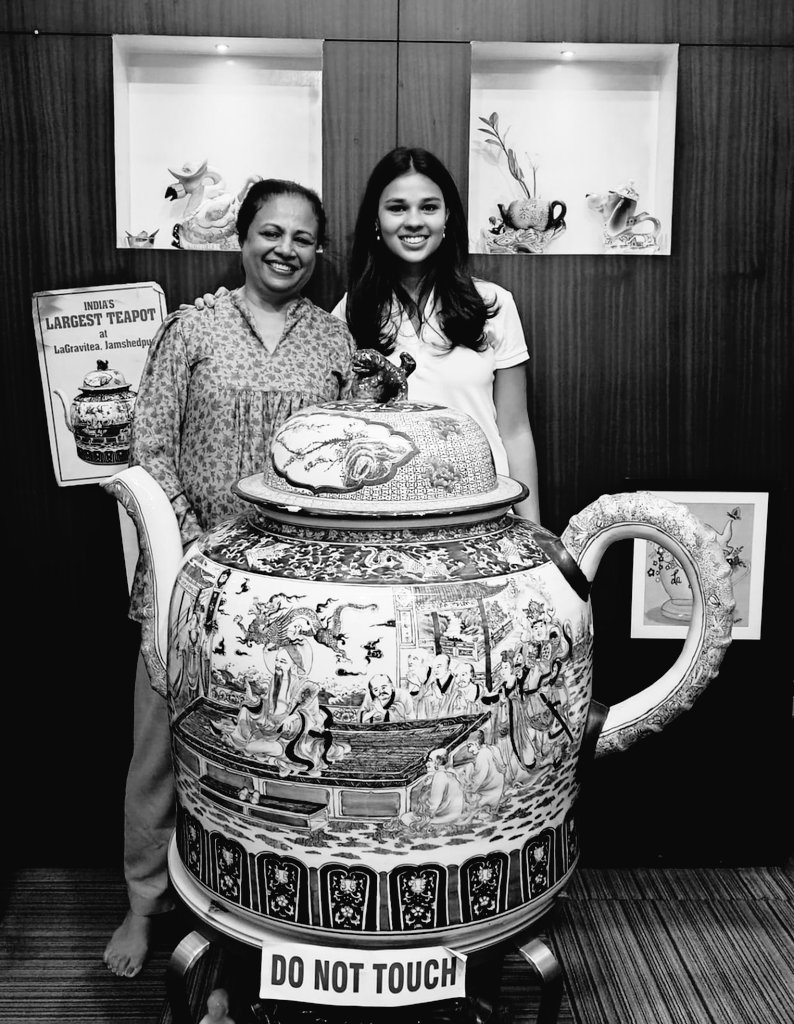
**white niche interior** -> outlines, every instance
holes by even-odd
[[[663,255],[670,254],[678,55],[678,44],[473,43],[472,51],[469,187],[470,251],[560,255],[576,253],[629,253]],[[561,201],[566,205],[563,230],[540,226],[548,202]],[[636,195],[634,223],[620,223],[619,215],[632,207],[629,201],[619,204],[613,194],[623,191]],[[513,150],[516,173],[511,173],[510,161],[495,134],[480,118],[488,119],[498,114],[497,131],[508,150]],[[620,234],[621,230],[652,235],[656,243]],[[505,219],[511,204],[527,198],[539,199],[541,203],[518,205]],[[528,245],[520,246],[521,227]],[[560,205],[550,208],[550,214],[560,214]],[[534,233],[526,227],[535,215]],[[509,238],[501,228],[514,232]]]
[[[205,223],[219,225],[219,231],[208,230],[206,235],[222,235],[234,201],[251,177],[277,177],[295,180],[322,193],[322,40],[116,35],[113,39],[115,118],[116,221],[117,247],[137,246],[175,250],[174,227],[184,221],[187,204],[192,200],[191,215],[207,200]],[[168,171],[175,168],[182,174],[205,161],[209,170],[200,183],[189,182],[194,191],[171,200],[165,196],[169,187],[179,186],[179,179]],[[206,244],[185,244],[182,248],[238,248],[233,233]],[[196,239],[195,233],[183,234],[183,240]],[[225,197],[231,205],[224,215]]]

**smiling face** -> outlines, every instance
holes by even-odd
[[[310,278],[315,267],[319,227],[316,215],[307,199],[299,195],[285,194],[268,199],[256,212],[242,246],[242,261],[247,287],[268,304],[280,306],[296,297]]]
[[[425,270],[428,262],[441,245],[447,218],[447,210],[441,189],[428,176],[415,172],[409,172],[394,179],[382,192],[378,206],[378,224],[383,244],[405,267],[406,272]]]

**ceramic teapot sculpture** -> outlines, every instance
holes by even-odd
[[[629,254],[639,253],[650,254],[658,252],[661,221],[646,211],[637,212],[639,196],[632,180],[606,193],[588,193],[585,198],[589,209],[601,216],[603,222],[602,239],[605,253]]]
[[[144,229],[135,234],[126,231],[127,241],[128,248],[153,248],[158,229],[153,232],[148,232]]]
[[[512,201],[506,209],[502,204],[497,204],[501,216],[507,228],[524,229],[533,228],[541,232],[552,230],[556,231],[565,226],[566,204],[560,200],[549,201],[531,197]]]
[[[728,568],[712,532],[683,506],[643,492],[603,496],[573,518],[561,539],[509,511],[527,493],[523,484],[496,474],[487,441],[474,420],[452,409],[400,400],[385,404],[359,399],[310,407],[292,416],[274,436],[268,466],[235,485],[251,509],[209,531],[183,555],[176,522],[164,492],[140,466],[123,471],[104,483],[137,521],[142,548],[152,567],[153,623],[143,645],[155,686],[168,695],[179,817],[169,861],[178,891],[216,928],[238,937],[261,935],[330,947],[390,949],[441,945],[469,954],[522,932],[544,913],[569,880],[579,854],[572,810],[578,792],[577,763],[590,709],[593,644],[589,588],[603,552],[615,539],[640,537],[662,545],[676,555],[692,585],[695,612],[682,653],[663,678],[607,711],[597,752],[618,751],[686,710],[714,675],[730,641],[733,601]]]
[[[86,374],[80,387],[80,393],[70,402],[60,389],[52,389],[63,405],[66,426],[74,435],[77,452],[80,459],[91,464],[117,466],[128,462],[129,458],[131,423],[136,395],[121,372],[108,367],[107,361],[98,360],[97,369]]]

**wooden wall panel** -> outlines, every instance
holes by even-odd
[[[716,862],[723,857],[780,857],[788,838],[774,822],[773,797],[756,782],[784,772],[790,743],[790,681],[786,672],[766,679],[764,726],[756,737],[746,729],[746,683],[758,666],[784,663],[780,640],[787,574],[794,568],[790,552],[775,550],[777,531],[791,516],[790,416],[786,402],[792,386],[792,191],[792,49],[769,47],[681,47],[672,257],[608,256],[472,257],[474,273],[508,287],[517,300],[530,347],[530,408],[540,461],[540,497],[543,523],[559,533],[572,515],[602,493],[646,487],[773,490],[763,641],[734,643],[717,681],[694,709],[654,740],[595,766],[582,812],[587,858],[604,863]],[[426,145],[446,161],[466,195],[468,159],[468,43],[400,43],[400,142]],[[674,660],[680,642],[629,639],[630,543],[609,551],[596,580],[596,695],[607,704],[624,698],[661,674]],[[731,845],[735,822],[730,809],[738,799],[756,809],[743,851]],[[743,764],[753,764],[751,777],[736,761],[724,737],[744,735]]]
[[[325,43],[323,79],[323,196],[329,219],[330,240],[327,249],[327,259],[334,272],[323,280],[326,288],[322,304],[329,308],[338,301],[345,289],[347,263],[358,206],[369,174],[379,158],[397,143],[397,42],[352,43],[345,40]]]
[[[118,281],[120,266],[106,259],[114,234],[112,190],[112,79],[109,41],[92,38],[65,40],[0,37],[2,48],[0,98],[1,149],[11,155],[11,187],[1,196],[5,298],[0,307],[3,407],[7,415],[6,508],[13,523],[6,548],[7,578],[13,581],[6,651],[15,668],[5,689],[5,720],[11,727],[3,748],[9,821],[14,823],[4,853],[30,863],[102,862],[118,849],[122,818],[120,801],[130,745],[131,681],[135,660],[134,631],[126,619],[127,598],[116,509],[97,486],[58,489],[53,474],[32,324],[31,293],[39,289]]]
[[[0,11],[0,31],[32,32],[35,28],[42,33],[165,34],[360,39],[395,39],[397,24],[397,0],[223,0],[174,0],[170,2],[132,3],[125,0],[42,0],[5,0]]]
[[[469,86],[471,67],[470,47],[466,45],[434,43],[400,43],[399,92],[399,144],[427,148],[443,160],[459,184],[465,185],[468,165],[468,149]]]
[[[400,0],[400,38],[404,40],[468,41],[472,40],[600,42],[669,42],[711,44],[794,44],[794,6],[784,0],[761,0],[753,5],[739,0],[704,0],[695,4],[689,0],[671,0],[662,4],[656,0],[490,0],[487,4],[474,0]]]

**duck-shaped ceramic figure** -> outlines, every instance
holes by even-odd
[[[257,176],[250,176],[237,194],[229,193],[219,171],[209,166],[206,158],[184,162],[181,168],[168,168],[169,172],[178,180],[166,189],[165,197],[172,201],[188,197],[182,220],[174,227],[172,244],[177,248],[194,249],[239,249],[236,234],[236,220],[240,205],[252,183],[261,179]]]
[[[207,189],[219,185],[223,188],[223,178],[219,171],[208,166],[208,162],[206,158],[195,160],[188,160],[179,168],[168,168],[169,173],[176,178],[176,182],[171,184],[166,190],[164,197],[172,201],[188,197],[188,201],[183,214],[188,218],[194,214],[204,200]]]

